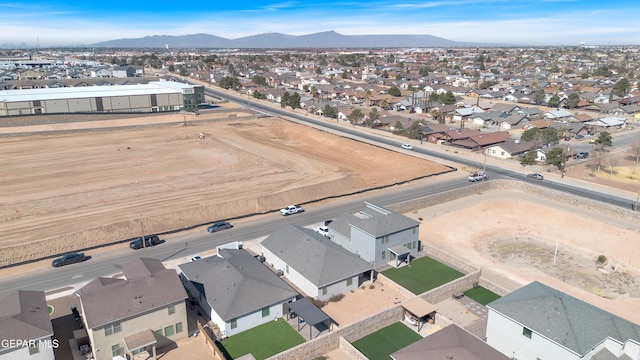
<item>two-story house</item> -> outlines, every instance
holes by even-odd
[[[365,202],[364,206],[354,212],[341,215],[329,224],[329,228],[332,235],[332,240],[364,260],[374,265],[395,261],[396,266],[400,261],[410,261],[410,254],[418,253],[419,245],[419,222],[400,214],[370,203]]]
[[[83,322],[87,331],[95,360],[110,360],[114,357],[126,355],[132,356],[146,352],[155,359],[157,348],[167,345],[187,336],[186,292],[175,270],[165,268],[158,259],[140,258],[122,267],[124,278],[97,278],[75,292],[79,299]]]

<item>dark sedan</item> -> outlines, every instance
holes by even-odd
[[[217,221],[207,228],[207,231],[211,233],[218,231],[223,230],[229,229],[233,227],[229,222],[225,221]]]
[[[85,256],[84,253],[69,253],[71,254],[67,254],[60,258],[56,259],[52,262],[52,266],[55,267],[59,267],[71,264],[78,263],[79,263],[87,260],[91,258],[89,256]]]
[[[149,235],[144,237],[145,242],[144,245],[142,239],[144,238],[140,237],[130,243],[130,248],[135,250],[140,249],[144,247],[152,247],[161,243],[160,238],[156,235]]]

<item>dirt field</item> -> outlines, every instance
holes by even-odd
[[[137,236],[141,233],[155,233],[250,213],[278,209],[287,204],[300,203],[449,170],[445,166],[365,144],[276,118],[259,119],[244,117],[221,119],[219,114],[215,121],[158,127],[136,128],[57,135],[39,135],[4,138],[0,142],[0,151],[4,160],[0,184],[5,195],[0,206],[1,265]],[[146,116],[144,121],[161,121]]]
[[[635,322],[640,324],[640,314],[637,310],[640,305],[640,236],[640,224],[631,224],[552,202],[534,198],[522,193],[509,191],[498,191],[466,198],[407,214],[417,220],[421,216],[424,220],[420,228],[420,238],[427,243],[467,261],[471,265],[481,268],[484,277],[508,288],[516,288],[537,280]],[[599,264],[596,259],[603,254],[607,259],[605,263]],[[556,245],[558,250],[554,260]]]

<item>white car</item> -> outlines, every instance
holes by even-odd
[[[316,228],[316,232],[318,232],[320,234],[326,236],[324,237],[329,237],[329,228],[326,226],[320,226]]]
[[[403,149],[412,150],[413,148],[414,147],[410,144],[403,144],[401,145]]]
[[[202,257],[198,254],[195,255],[190,258],[191,263],[192,262],[197,261],[202,259]]]
[[[280,210],[281,215],[286,216],[299,213],[304,212],[304,209],[302,207],[295,205],[290,205]]]

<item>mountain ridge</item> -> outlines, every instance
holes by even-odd
[[[396,48],[419,47],[454,47],[477,46],[492,46],[490,44],[458,42],[430,35],[343,35],[332,30],[304,35],[291,35],[279,33],[265,33],[233,39],[229,39],[214,35],[202,33],[176,36],[172,35],[153,35],[140,38],[128,38],[105,41],[86,46],[108,48],[241,48],[245,49],[250,48],[258,49],[263,48],[275,49],[296,48]]]

